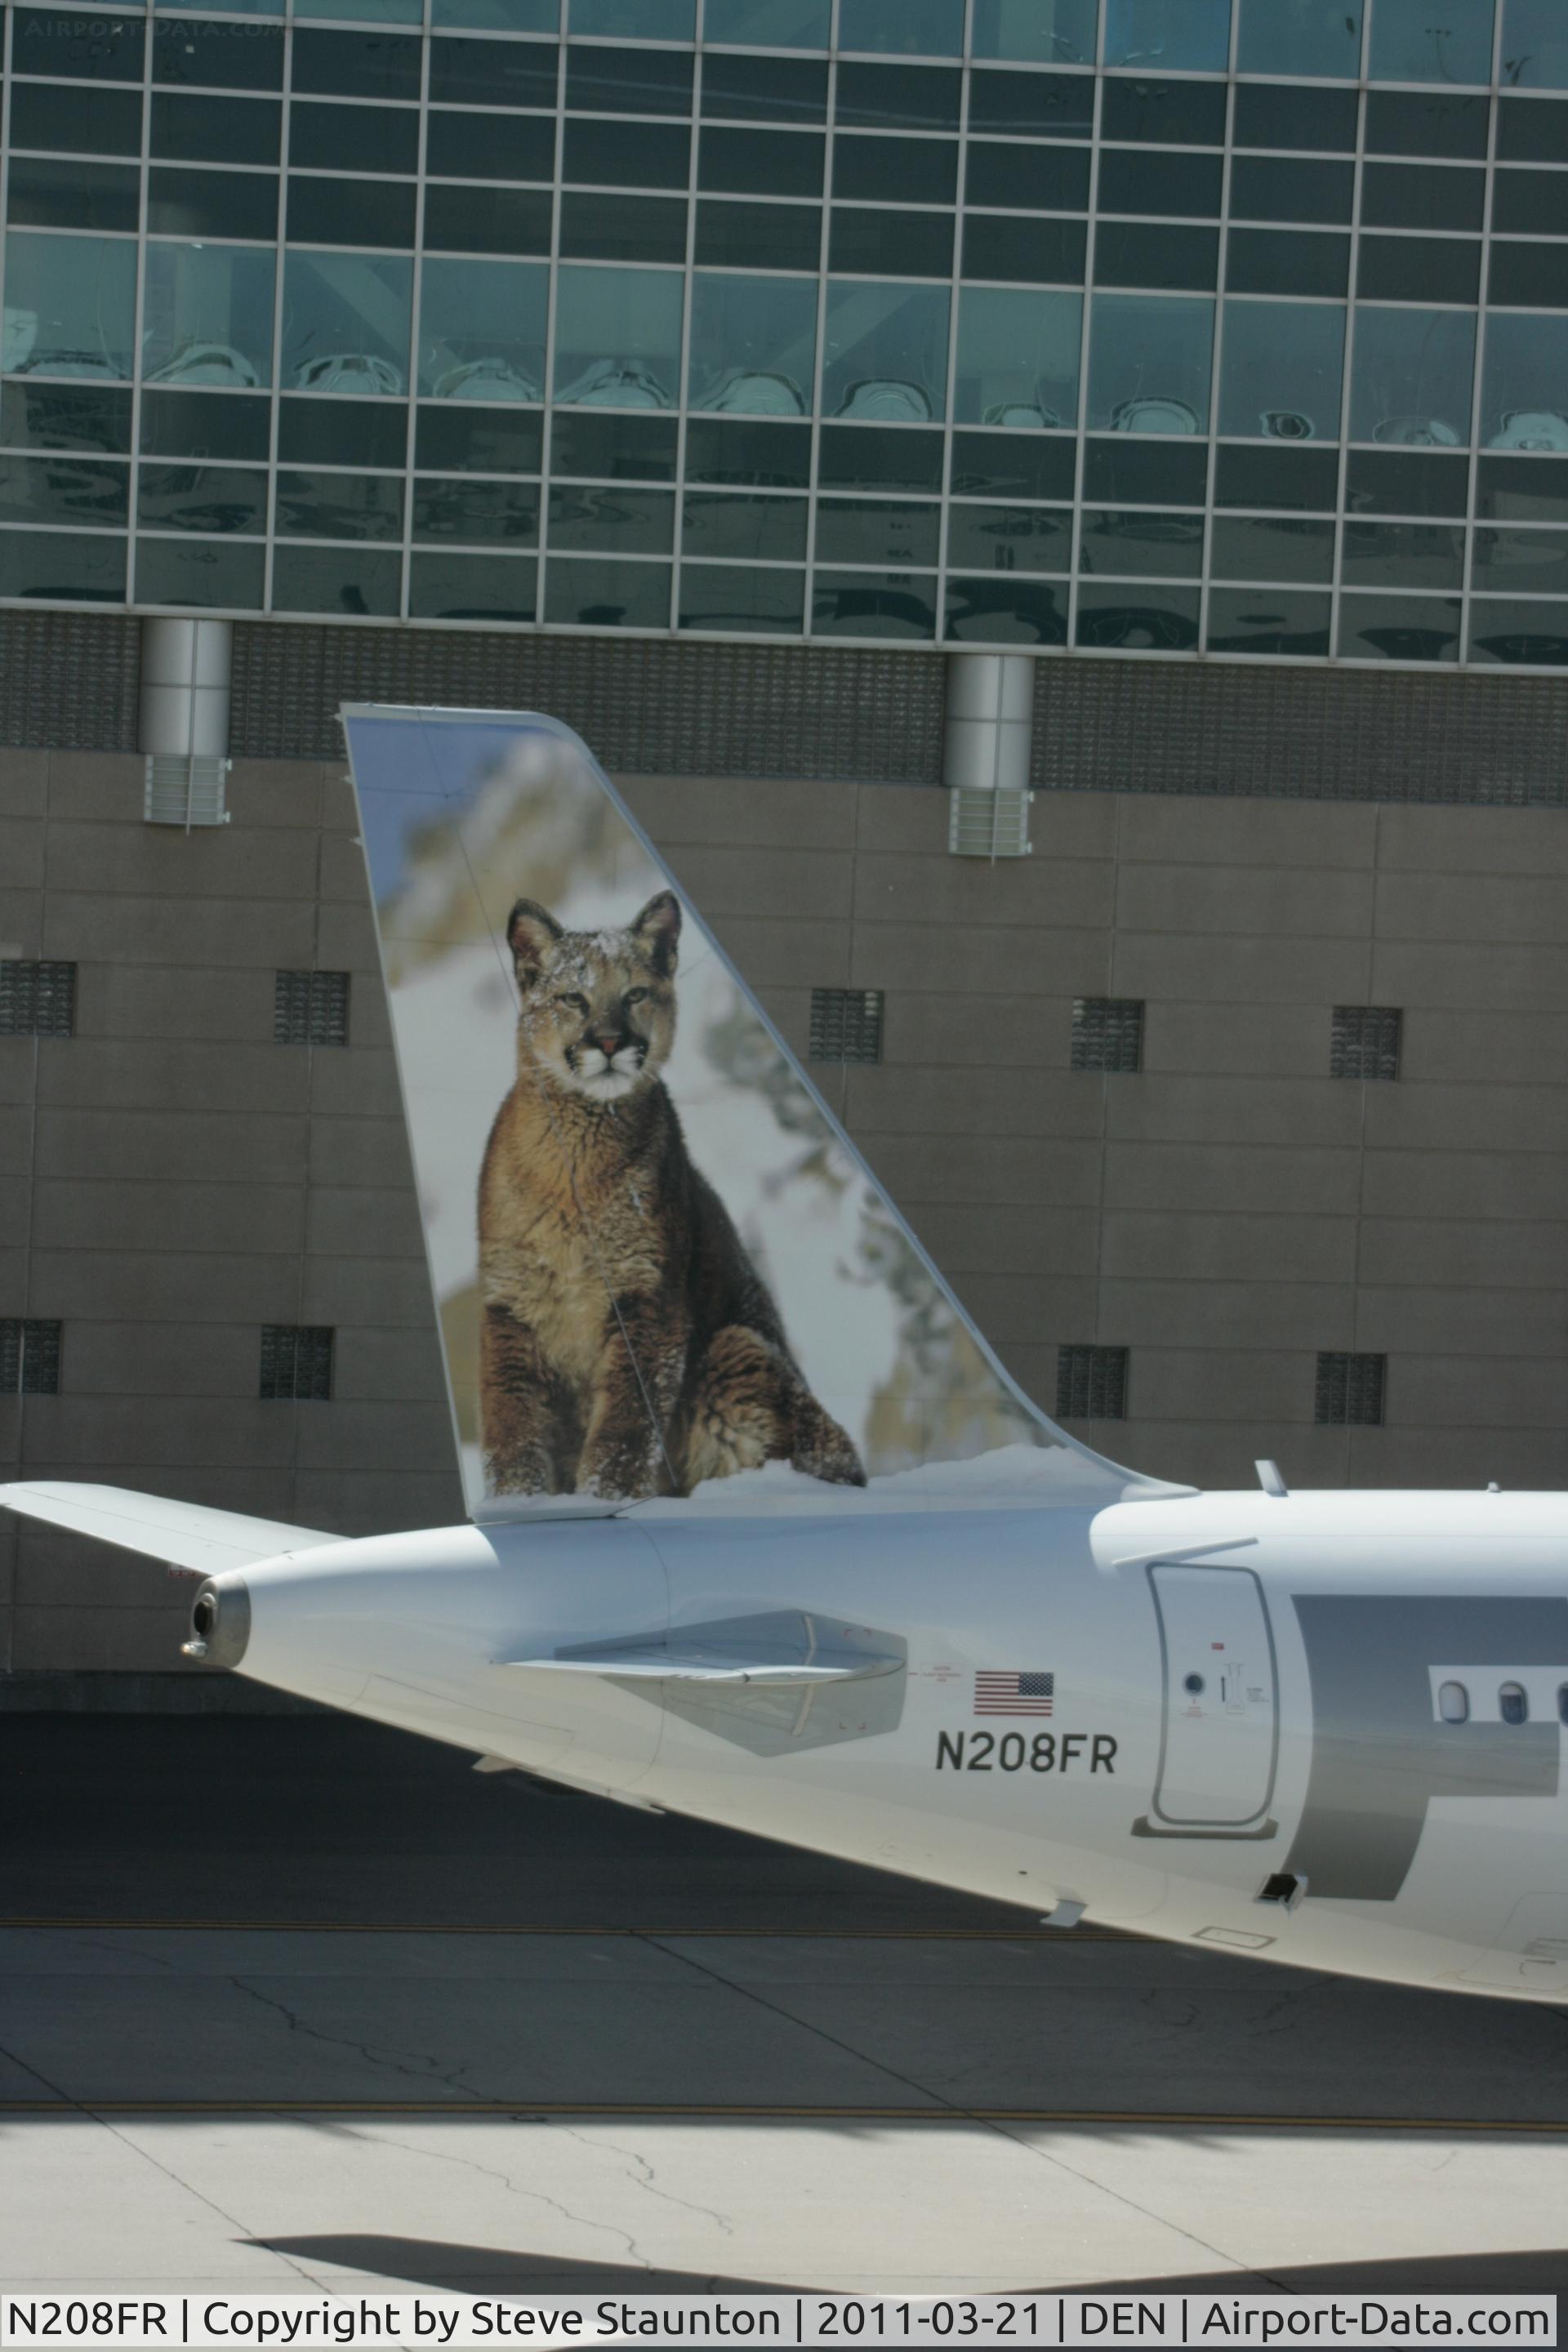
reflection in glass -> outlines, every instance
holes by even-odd
[[[940,431],[910,430],[895,435],[864,429],[858,425],[824,424],[819,432],[817,471],[819,488],[939,493],[942,484],[943,436]]]
[[[813,579],[813,630],[818,635],[883,639],[931,639],[935,634],[934,578],[918,573],[842,572],[818,570]]]
[[[1201,591],[1197,588],[1151,583],[1135,587],[1109,585],[1079,587],[1076,641],[1079,646],[1120,648],[1142,651],[1188,651],[1197,645]]]
[[[950,301],[946,287],[829,281],[823,366],[822,414],[883,422],[940,420],[944,415]]]
[[[144,527],[215,535],[233,533],[265,535],[267,521],[267,477],[265,471],[202,465],[155,466],[143,463],[139,473],[138,522]]]
[[[125,600],[126,539],[103,532],[15,531],[0,534],[0,597],[120,604]]]
[[[755,46],[826,49],[830,38],[830,0],[707,0],[704,37],[707,43],[751,44]]]
[[[1493,0],[1449,0],[1449,5],[1435,10],[1431,0],[1373,0],[1368,75],[1373,80],[1485,83],[1491,79]]]
[[[1033,429],[1072,426],[1077,423],[1083,299],[1076,293],[966,287],[961,293],[954,415],[956,422]]]
[[[674,544],[675,495],[668,490],[580,485],[552,488],[549,500],[549,533],[552,551],[640,554],[669,553]]]
[[[421,406],[416,412],[415,464],[419,467],[447,471],[466,470],[480,473],[521,475],[537,474],[542,462],[542,420],[538,415],[509,408]]]
[[[408,257],[292,250],[286,257],[280,369],[283,384],[318,392],[373,395],[400,394],[405,388],[408,363],[413,262]]]
[[[1568,667],[1568,604],[1478,598],[1472,604],[1468,656],[1472,662],[1492,662],[1510,665]]]
[[[642,562],[612,557],[551,559],[547,564],[545,618],[548,622],[597,627],[622,626],[664,630],[668,626],[672,567],[669,563]]]
[[[804,271],[818,267],[821,238],[821,210],[817,206],[707,199],[698,201],[694,261],[699,265]]]
[[[1360,71],[1363,22],[1363,0],[1240,0],[1237,67],[1240,72],[1356,79]]]
[[[250,387],[270,384],[275,256],[268,251],[201,244],[152,243],[147,247],[142,361],[144,381],[172,384]]]
[[[949,578],[946,592],[946,635],[950,640],[1013,645],[1066,644],[1068,593],[1068,584],[991,575],[978,578]]]
[[[186,541],[143,538],[137,541],[135,595],[137,603],[259,611],[262,602],[266,550],[260,543]]]
[[[1341,308],[1325,305],[1227,300],[1225,305],[1219,429],[1222,435],[1289,441],[1333,440],[1339,438],[1346,312]]]
[[[553,419],[550,463],[551,477],[622,481],[674,482],[677,474],[678,426],[672,415],[608,412],[590,407],[574,409]]]
[[[1109,66],[1154,67],[1162,69],[1225,72],[1228,63],[1231,0],[1181,0],[1177,6],[1169,0],[1106,0],[1105,62]]]
[[[807,415],[815,373],[816,283],[812,279],[729,276],[697,272],[693,280],[691,332],[688,362],[688,401],[689,407],[757,415]]]
[[[331,398],[290,394],[279,404],[278,428],[278,459],[282,464],[328,467],[349,467],[401,470],[406,460],[407,407],[384,402],[369,408]]]
[[[395,617],[399,610],[401,558],[395,551],[353,547],[314,547],[308,545],[278,546],[274,552],[272,610],[362,616]]]
[[[938,56],[957,56],[963,53],[964,0],[840,0],[838,40],[840,49]]]
[[[955,503],[949,510],[948,562],[950,568],[1014,572],[1066,573],[1070,568],[1072,522],[1069,512],[1023,507]]]
[[[284,470],[278,475],[275,519],[276,530],[291,537],[375,541],[395,540],[402,535],[404,486],[402,477]]]
[[[1092,306],[1089,420],[1092,427],[1132,434],[1195,435],[1208,429],[1215,303],[1209,299],[1142,295],[1097,294]]]
[[[976,58],[994,58],[1037,64],[1092,65],[1096,58],[1099,0],[973,0],[972,52]]]
[[[1483,446],[1502,450],[1568,452],[1568,316],[1492,312],[1488,320],[1480,435]]]
[[[1351,438],[1397,447],[1433,448],[1466,445],[1469,440],[1476,326],[1474,312],[1358,305],[1355,313],[1351,419]]]
[[[548,270],[545,265],[495,260],[426,257],[421,289],[417,391],[438,398],[481,402],[539,402],[542,397]]]
[[[537,543],[541,496],[536,483],[471,479],[455,480],[424,478],[416,481],[413,511],[413,535],[416,542],[447,541],[465,545],[505,541],[521,547]]]
[[[138,225],[139,173],[135,163],[107,163],[78,158],[14,155],[8,175],[8,214],[13,226],[135,233]],[[80,96],[70,93],[76,111],[80,112]],[[74,147],[84,142],[79,137],[70,142]]]
[[[706,416],[690,418],[687,431],[686,474],[687,481],[748,487],[757,485],[806,488],[811,470],[811,429],[807,425]]]
[[[563,404],[619,408],[669,409],[678,394],[683,283],[679,274],[633,268],[561,266],[558,276],[553,397]]]
[[[800,562],[806,553],[807,502],[802,499],[769,494],[741,496],[689,490],[685,498],[682,540],[683,553],[747,562]]]
[[[1090,438],[1085,445],[1083,495],[1089,502],[1122,505],[1203,505],[1207,484],[1208,453],[1206,442],[1138,440],[1116,436]]]
[[[1472,560],[1472,586],[1478,590],[1521,594],[1568,594],[1568,532],[1560,529],[1523,530],[1480,529],[1475,534]]]
[[[1198,578],[1203,571],[1204,524],[1202,516],[1089,509],[1083,515],[1079,569],[1085,574],[1145,577]]]
[[[0,365],[7,374],[38,374],[85,380],[124,380],[132,371],[136,247],[133,241],[83,236],[45,236],[13,230],[5,238],[5,305]]]
[[[8,383],[0,389],[0,444],[9,448],[78,450],[128,455],[131,449],[131,393],[112,387],[76,389],[44,384]]]
[[[574,258],[626,260],[629,262],[678,265],[684,261],[687,244],[688,207],[684,199],[568,190],[562,198],[560,252]],[[542,193],[539,198],[541,236],[538,242],[510,249],[543,252],[548,247],[549,197]],[[467,196],[467,190],[452,190],[447,194]],[[479,239],[464,239],[466,246],[479,243]]]
[[[1344,525],[1341,555],[1341,575],[1346,585],[1443,589],[1462,587],[1465,532],[1461,526],[1405,522],[1375,523],[1351,517]]]
[[[1262,656],[1327,656],[1330,651],[1331,597],[1299,590],[1217,588],[1211,591],[1206,643],[1207,651]]]
[[[1500,78],[1503,86],[1568,89],[1568,19],[1559,0],[1504,0],[1502,53]]]
[[[143,456],[245,461],[265,464],[268,456],[272,405],[268,396],[228,394],[217,399],[205,393],[149,388],[142,391],[140,419],[140,446]]]
[[[1418,662],[1457,660],[1458,655],[1460,601],[1456,598],[1341,593],[1338,653],[1341,658]]]
[[[1220,580],[1291,582],[1329,584],[1332,577],[1335,528],[1331,521],[1287,517],[1257,519],[1220,515],[1211,524],[1210,572]]]
[[[92,460],[69,460],[53,457],[0,457],[0,525],[58,521],[122,529],[128,519],[128,467]]]
[[[983,496],[1016,499],[1071,500],[1076,476],[1076,448],[1071,441],[972,431],[954,435],[951,486],[953,496]]]
[[[410,565],[410,617],[531,623],[535,618],[537,562],[509,555],[415,553]]]
[[[681,568],[679,625],[682,629],[799,634],[804,627],[805,572],[798,571],[685,562]]]
[[[1469,458],[1446,450],[1414,448],[1352,449],[1346,465],[1345,506],[1351,514],[1463,519],[1468,505]]]
[[[816,553],[819,560],[835,563],[934,567],[938,560],[940,509],[933,503],[826,498],[819,500],[816,523]]]
[[[1356,147],[1360,103],[1357,90],[1257,83],[1238,83],[1236,91],[1234,140],[1237,147],[1350,152]]]

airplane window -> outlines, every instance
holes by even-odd
[[[1205,1687],[1204,1676],[1196,1673],[1190,1673],[1184,1679],[1184,1689],[1194,1696],[1201,1694]]]
[[[1559,1686],[1558,1695],[1558,1708],[1560,1719],[1568,1726],[1568,1682]]]
[[[1447,1681],[1441,1685],[1438,1695],[1439,1712],[1443,1722],[1459,1724],[1468,1720],[1469,1710],[1468,1694],[1464,1685],[1457,1681]]]
[[[1500,1712],[1503,1722],[1510,1725],[1521,1725],[1527,1721],[1529,1713],[1528,1697],[1525,1689],[1516,1683],[1510,1682],[1500,1685],[1499,1695]]]

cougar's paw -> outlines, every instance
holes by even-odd
[[[866,1473],[855,1446],[844,1431],[819,1407],[802,1416],[795,1433],[795,1443],[790,1457],[794,1468],[827,1483],[863,1486],[867,1484]]]
[[[550,1495],[563,1490],[550,1457],[541,1450],[520,1453],[485,1452],[483,1458],[486,1490],[489,1495]]]
[[[576,1492],[602,1500],[628,1501],[647,1498],[666,1491],[668,1484],[662,1454],[654,1444],[629,1443],[585,1450],[577,1473]]]

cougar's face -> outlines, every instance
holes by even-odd
[[[654,1081],[668,1058],[675,1034],[674,941],[679,911],[667,893],[625,930],[555,933],[542,938],[532,912],[514,911],[510,936],[517,963],[521,996],[520,1043],[563,1087],[594,1102],[612,1105]]]

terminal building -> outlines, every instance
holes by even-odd
[[[1558,0],[335,0],[104,10],[62,1],[6,7],[0,484],[0,1476],[118,1482],[347,1534],[449,1519],[461,1510],[421,1234],[338,712],[350,700],[549,710],[584,733],[1024,1389],[1103,1453],[1194,1484],[1250,1484],[1260,1455],[1298,1484],[1563,1486],[1568,1445],[1568,16]],[[121,1554],[0,1525],[0,1705],[174,1702],[186,1588]]]

